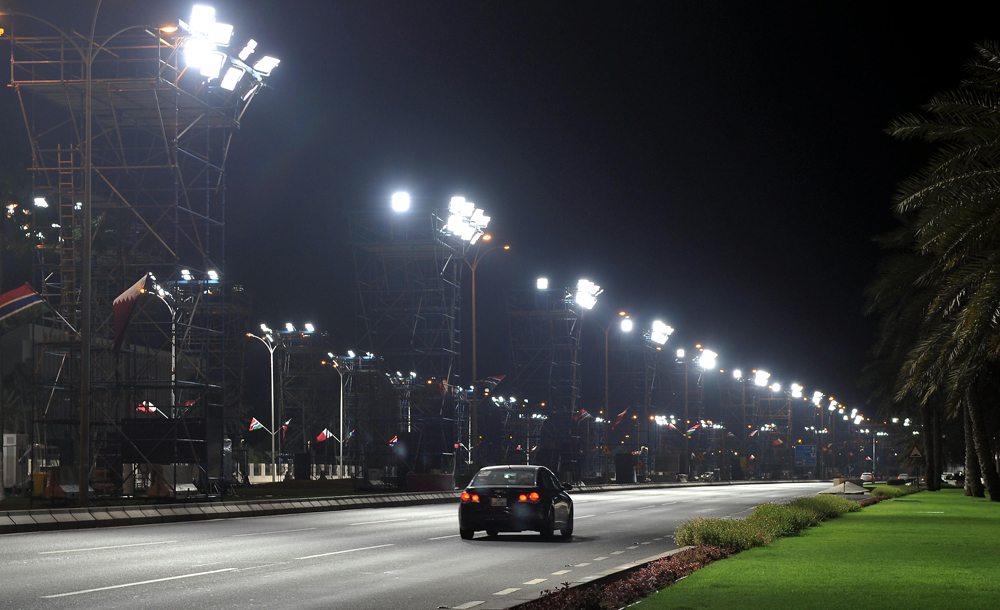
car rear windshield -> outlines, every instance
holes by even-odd
[[[470,485],[475,486],[535,486],[535,469],[509,469],[481,470],[473,479]]]

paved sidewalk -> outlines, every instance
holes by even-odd
[[[0,534],[87,528],[138,525],[235,517],[245,517],[366,508],[376,508],[430,504],[458,503],[462,490],[435,492],[407,492],[315,498],[294,498],[258,499],[242,501],[216,501],[78,508],[43,508],[28,510],[0,511]],[[573,487],[572,494],[641,489],[681,487],[701,487],[763,483],[788,483],[809,481],[742,481],[703,483],[672,483],[618,484]]]

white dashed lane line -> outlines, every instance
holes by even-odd
[[[58,594],[42,596],[43,599],[51,599],[117,589],[176,580],[208,575],[225,572],[236,571],[238,568],[225,568],[225,569],[181,575],[122,584],[83,590]]]
[[[601,561],[608,559],[608,557],[606,556],[601,556],[593,559],[594,562]]]
[[[485,601],[472,601],[453,607],[454,610],[468,610],[477,606],[481,605],[485,603]]]
[[[361,551],[392,546],[395,544],[384,544],[380,545],[343,550],[296,558],[299,560],[304,560],[330,556]]]
[[[318,528],[303,528],[301,529],[294,529],[277,531],[265,532],[259,532],[233,535],[232,537],[244,537],[266,535],[289,533],[307,531],[314,530]]]
[[[508,595],[518,591],[522,589],[520,588],[509,588],[502,590],[493,594],[493,595],[497,596],[501,596]]]
[[[537,578],[521,583],[524,585],[535,585],[539,584],[548,580],[547,578]]]
[[[572,571],[570,570],[562,570],[551,573],[554,576],[560,576],[568,573]]]
[[[612,511],[607,513],[605,513],[609,515],[614,514],[626,512],[628,512],[629,509],[626,509],[622,510]]]

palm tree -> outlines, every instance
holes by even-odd
[[[888,131],[900,139],[920,139],[937,147],[925,169],[902,183],[895,199],[895,209],[903,227],[884,241],[898,253],[889,259],[869,294],[869,309],[883,315],[883,328],[877,353],[899,367],[893,385],[895,401],[914,397],[922,407],[938,400],[944,412],[952,416],[967,412],[976,456],[991,500],[1000,501],[1000,479],[991,456],[986,410],[995,407],[985,401],[990,395],[989,374],[1000,360],[1000,135],[1000,49],[993,43],[977,46],[978,56],[967,65],[968,77],[957,90],[936,96],[924,108],[925,114],[899,118]],[[933,422],[933,408],[924,420]]]

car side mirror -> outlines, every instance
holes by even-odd
[[[565,482],[561,484],[563,490],[572,490],[573,486],[571,483],[567,483]]]

